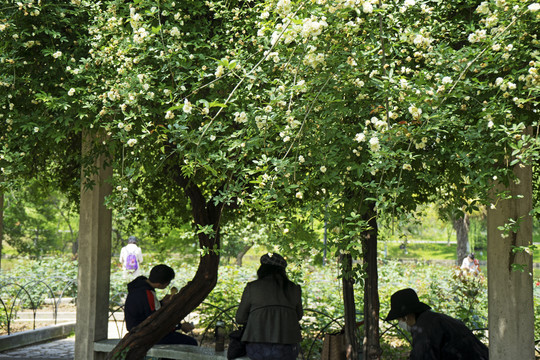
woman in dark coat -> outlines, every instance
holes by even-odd
[[[236,315],[237,324],[247,324],[241,341],[247,342],[246,348],[248,357],[253,360],[293,360],[297,358],[299,351],[299,344],[301,337],[299,321],[303,315],[301,292],[300,286],[289,280],[285,271],[287,262],[280,254],[264,254],[260,259],[261,265],[257,272],[258,279],[247,284],[244,290],[241,302]]]

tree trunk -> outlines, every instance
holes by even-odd
[[[3,223],[4,215],[3,217],[4,211],[4,193],[0,191],[0,270],[2,269],[1,264],[3,249],[2,244],[3,246]]]
[[[253,245],[253,243],[248,243],[250,244],[245,245],[239,253],[237,254],[236,259],[236,264],[238,267],[242,267],[243,259],[243,258],[245,255]]]
[[[377,253],[377,237],[378,233],[377,220],[374,204],[370,203],[370,207],[364,216],[364,220],[368,221],[369,229],[364,232],[362,241],[363,251],[363,259],[366,266],[367,276],[364,287],[364,327],[365,335],[363,351],[365,360],[370,360],[380,359],[382,351],[380,346],[379,337],[379,313],[380,307],[378,291],[378,276]]]
[[[354,295],[354,280],[352,276],[352,258],[351,254],[343,254],[341,259],[343,272],[342,278],[344,307],[345,327],[345,341],[348,347],[347,354],[347,359],[358,359],[358,346],[356,332],[356,311]]]
[[[199,266],[194,278],[183,287],[178,294],[173,297],[171,302],[161,308],[128,333],[124,337],[107,357],[107,359],[112,359],[126,350],[126,360],[142,360],[149,349],[164,336],[170,332],[181,320],[195,309],[205,299],[215,286],[218,278],[219,252],[212,250],[220,248],[219,233],[222,206],[214,206],[213,202],[206,202],[202,193],[198,187],[192,183],[179,180],[184,187],[185,193],[190,199],[192,207],[192,213],[196,226],[212,225],[214,232],[214,236],[209,236],[203,232],[199,233],[199,247],[204,250],[205,255],[201,256]]]
[[[124,337],[107,357],[107,359],[113,359],[115,355],[119,354],[126,349],[125,360],[143,360],[148,350],[164,336],[170,332],[176,325],[202,302],[213,289],[217,281],[217,273],[219,261],[219,256],[213,253],[209,253],[201,258],[199,267],[192,281],[188,282],[170,302],[155,312],[143,322],[128,333]]]
[[[461,262],[467,255],[468,246],[469,242],[468,235],[470,222],[468,214],[465,213],[463,217],[453,219],[453,226],[456,232],[457,244],[457,266],[461,265]]]

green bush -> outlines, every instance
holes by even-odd
[[[487,280],[481,275],[476,277],[462,274],[459,268],[419,262],[384,261],[379,264],[379,291],[381,319],[385,318],[390,308],[390,298],[393,292],[406,287],[411,287],[417,291],[421,300],[431,306],[433,310],[461,319],[472,329],[487,328]],[[306,311],[302,324],[305,339],[303,346],[306,352],[313,346],[313,351],[317,352],[322,343],[320,339],[323,332],[338,330],[343,324],[343,309],[341,283],[336,264],[331,264],[325,267],[291,263],[288,269],[291,279],[302,286],[303,301]],[[207,328],[212,330],[217,320],[225,321],[228,330],[232,330],[236,309],[246,283],[255,279],[258,265],[255,261],[247,261],[244,267],[221,265],[217,286],[198,309],[201,330]],[[64,290],[64,296],[76,296],[76,286],[77,262],[58,258],[39,261],[23,259],[10,271],[1,273],[3,284],[21,279],[25,283],[37,280],[51,279],[50,287],[57,296]],[[400,343],[402,347],[407,348],[405,335],[381,320],[382,345],[386,355],[403,350],[395,343]],[[175,269],[176,277],[171,285],[180,288],[191,280],[196,270],[196,265],[173,258],[164,262]],[[123,279],[121,270],[113,268],[111,274],[111,287],[110,291],[111,307],[115,308],[123,303],[127,292],[126,283]],[[363,291],[362,284],[358,282],[355,293],[358,321],[363,319]],[[540,281],[536,281],[534,289],[536,318],[540,320]],[[150,268],[157,264],[151,256],[146,256],[142,271],[146,275]],[[7,288],[2,286],[2,299],[7,299],[11,296]],[[30,291],[43,292],[38,298],[45,296],[49,297],[48,293],[35,286]],[[540,338],[540,323],[535,325],[535,338]],[[158,297],[164,296],[170,289],[158,290]],[[71,281],[73,287],[66,290],[66,284]],[[0,314],[0,322],[5,321]],[[312,344],[314,338],[319,339]]]

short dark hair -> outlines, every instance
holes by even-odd
[[[174,270],[170,267],[164,264],[160,264],[153,267],[150,272],[149,277],[149,281],[153,283],[156,283],[165,284],[169,282],[174,279],[175,275],[175,274]]]

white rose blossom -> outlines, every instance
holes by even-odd
[[[224,73],[224,67],[221,65],[219,65],[216,70],[215,72],[215,76],[218,78],[222,76]]]
[[[235,116],[234,121],[238,123],[246,123],[247,121],[247,114],[244,112],[235,112],[234,115]]]
[[[540,10],[540,3],[533,3],[528,6],[528,10],[532,12],[535,12]]]
[[[192,104],[188,101],[190,100],[186,99],[184,100],[183,111],[186,113],[191,113],[192,109]]]
[[[354,139],[356,141],[360,143],[365,141],[366,138],[364,133],[357,133]]]
[[[451,77],[447,76],[446,76],[442,78],[442,84],[451,84],[452,82],[452,81]]]
[[[370,147],[372,151],[376,152],[380,150],[380,145],[379,140],[378,138],[374,136],[369,141]]]

